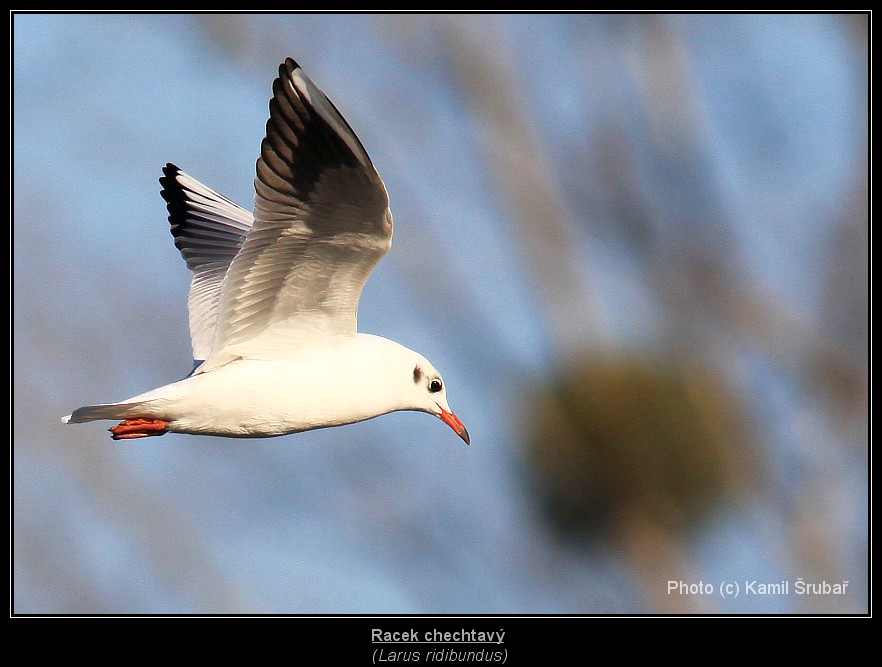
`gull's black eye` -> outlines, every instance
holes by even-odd
[[[429,382],[428,389],[430,393],[435,393],[439,392],[442,388],[442,382],[440,378],[434,378]]]

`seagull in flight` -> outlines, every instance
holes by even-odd
[[[386,187],[356,134],[335,106],[292,58],[280,65],[269,106],[270,113],[256,169],[254,211],[248,212],[170,163],[165,166],[160,181],[176,245],[192,274],[188,302],[194,368],[186,378],[119,402],[80,407],[62,419],[67,424],[109,419],[121,422],[109,429],[114,440],[159,436],[168,432],[233,437],[269,437],[353,423],[401,410],[426,412],[442,419],[467,445],[471,440],[464,424],[449,408],[444,380],[427,358],[389,339],[357,332],[357,306],[365,282],[392,244],[393,223]]]

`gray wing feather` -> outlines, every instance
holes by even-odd
[[[239,251],[253,222],[252,214],[193,178],[169,162],[164,168],[160,182],[163,187],[161,193],[167,204],[168,216],[175,243],[192,274],[188,300],[190,333],[194,359],[203,361],[210,354],[214,341],[221,287],[228,268]]]
[[[250,343],[256,348],[269,337],[276,340],[295,339],[308,331],[345,335],[355,335],[358,300],[365,282],[391,244],[392,222],[385,186],[355,134],[334,105],[290,58],[280,66],[270,103],[270,114],[256,169],[254,223],[223,279],[213,357],[235,345],[240,354]]]

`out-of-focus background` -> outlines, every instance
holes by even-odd
[[[13,612],[20,613],[750,613],[866,613],[868,609],[868,21],[864,15],[19,15],[13,15],[14,263]],[[168,231],[157,179],[167,160],[248,208],[273,78],[286,55],[298,60],[355,128],[387,184],[396,221],[395,245],[367,285],[360,309],[360,330],[389,337],[424,353],[445,374],[452,406],[472,432],[471,448],[427,414],[399,413],[351,426],[267,440],[229,440],[176,435],[114,444],[101,423],[63,427],[60,418],[82,404],[119,400],[182,377],[191,367],[186,308],[188,274]],[[720,595],[735,582],[739,595]]]

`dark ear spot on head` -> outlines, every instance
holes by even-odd
[[[414,369],[413,374],[414,383],[419,383],[423,375],[421,368],[417,365]]]

